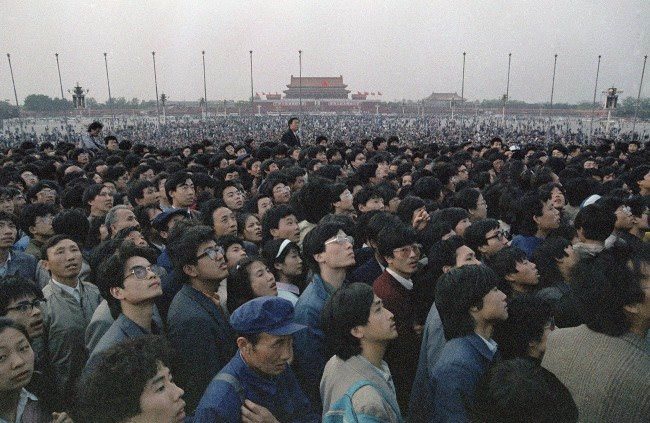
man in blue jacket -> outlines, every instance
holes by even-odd
[[[312,411],[308,398],[302,391],[294,374],[289,365],[293,357],[292,339],[293,334],[306,328],[294,322],[293,305],[287,300],[277,297],[266,296],[254,299],[237,308],[230,317],[230,324],[239,335],[237,339],[238,352],[210,383],[201,400],[194,416],[194,423],[232,422],[237,423],[242,421],[269,422],[320,422],[320,416]]]
[[[497,344],[491,339],[495,323],[508,318],[506,295],[497,288],[498,278],[492,270],[483,265],[469,265],[453,269],[440,278],[436,287],[435,303],[440,313],[447,341],[433,370],[431,383],[433,395],[433,404],[422,404],[433,412],[429,421],[440,422],[462,422],[470,420],[465,409],[473,403],[476,384],[497,357]]]

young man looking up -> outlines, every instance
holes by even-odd
[[[502,280],[498,287],[510,298],[515,295],[532,292],[536,289],[539,282],[539,275],[535,263],[529,261],[525,253],[516,247],[507,247],[502,249],[491,257],[486,263]]]
[[[225,202],[220,199],[212,199],[203,204],[201,208],[201,213],[204,225],[214,228],[213,229],[215,238],[227,235],[237,236],[238,227],[236,218],[234,213],[231,209],[227,207]]]
[[[393,375],[398,402],[402,410],[407,411],[411,387],[417,366],[422,329],[421,323],[417,323],[415,311],[415,300],[413,296],[413,282],[411,278],[417,269],[421,246],[417,244],[415,232],[410,226],[402,225],[385,229],[378,235],[378,251],[388,265],[384,271],[373,283],[373,290],[376,295],[383,300],[385,306],[395,317],[398,335],[396,341],[389,346],[386,355],[386,361],[393,370]]]
[[[220,281],[228,276],[228,271],[224,257],[223,249],[216,244],[213,230],[206,226],[195,226],[188,229],[169,242],[167,247],[179,278],[184,284],[172,301],[167,315],[168,339],[181,358],[175,372],[179,385],[185,390],[188,413],[192,413],[213,376],[231,359],[236,350],[235,337],[229,324],[221,309],[221,300],[217,294]]]
[[[93,184],[85,188],[82,196],[83,204],[88,205],[89,213],[89,220],[96,217],[99,218],[104,218],[113,205],[114,200],[110,188],[100,184]]]
[[[42,289],[46,302],[43,307],[45,328],[45,343],[56,383],[56,394],[64,407],[73,400],[76,383],[87,358],[84,342],[85,330],[102,298],[97,287],[89,283],[83,282],[79,279],[83,260],[80,248],[77,243],[65,235],[54,235],[42,247],[42,264],[51,276],[50,282]]]
[[[168,200],[172,207],[173,208],[181,208],[188,209],[194,204],[196,197],[195,186],[189,174],[185,172],[177,172],[168,177],[165,183],[165,193]]]
[[[37,260],[41,260],[40,248],[48,238],[54,234],[52,223],[53,219],[56,214],[56,210],[53,205],[36,203],[26,205],[21,214],[21,218],[24,230],[30,235],[30,241],[24,253],[34,256]]]
[[[154,300],[162,294],[160,278],[153,268],[151,262],[155,257],[155,253],[151,250],[124,244],[112,255],[101,264],[97,281],[102,294],[106,298],[112,315],[116,319],[108,330],[102,337],[91,353],[88,363],[89,367],[98,354],[125,340],[139,337],[149,334],[159,334],[161,330],[152,319],[153,314]]]
[[[500,229],[499,220],[488,218],[490,219],[482,219],[475,222],[465,230],[464,237],[467,244],[476,254],[478,258],[483,260],[488,258],[499,251],[507,245],[508,241],[504,232]]]
[[[326,355],[325,338],[322,328],[321,313],[325,303],[337,289],[342,286],[348,269],[356,263],[353,248],[353,239],[345,234],[341,225],[330,223],[318,225],[306,235],[303,244],[303,251],[305,260],[314,273],[313,278],[296,303],[296,322],[308,326],[306,330],[299,332],[295,335],[295,356],[294,367],[305,392],[309,397],[316,412],[320,413],[320,400],[319,385],[323,370],[327,359]]]
[[[367,284],[354,283],[340,289],[328,300],[323,310],[323,319],[329,350],[335,354],[326,364],[320,387],[324,415],[330,410],[331,405],[343,397],[351,386],[362,380],[370,381],[374,386],[366,386],[360,389],[352,397],[354,412],[374,417],[377,421],[388,422],[397,422],[401,421],[394,384],[390,383],[391,373],[388,365],[383,359],[390,341],[395,339],[398,335],[396,323],[393,314],[383,306],[382,301]]]
[[[497,277],[490,269],[482,265],[470,265],[450,270],[440,279],[436,287],[436,304],[441,317],[447,342],[433,370],[432,381],[433,390],[433,403],[420,405],[431,409],[433,421],[468,421],[466,407],[473,404],[475,388],[478,380],[487,370],[497,354],[497,344],[491,339],[495,323],[508,318],[506,296],[497,287]]]

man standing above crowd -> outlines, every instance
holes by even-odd
[[[288,130],[282,135],[281,143],[285,144],[290,147],[300,147],[301,143],[297,133],[299,126],[299,119],[296,117],[291,117],[288,121]]]
[[[87,132],[88,133],[83,135],[79,144],[79,148],[82,148],[87,150],[91,150],[96,152],[104,149],[105,144],[100,135],[104,125],[97,121],[93,121],[88,127]]]

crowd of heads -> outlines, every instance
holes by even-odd
[[[2,150],[0,187],[0,395],[18,399],[24,388],[44,399],[40,407],[61,421],[181,421],[186,414],[206,412],[206,398],[213,394],[213,378],[238,351],[245,363],[264,376],[279,376],[292,365],[309,409],[322,414],[331,356],[346,361],[358,355],[384,357],[395,377],[397,400],[404,416],[415,409],[407,404],[423,341],[430,333],[431,310],[435,309],[442,339],[449,342],[476,334],[498,346],[500,362],[480,374],[462,416],[480,421],[576,421],[579,409],[561,378],[540,365],[554,329],[581,326],[615,338],[631,333],[644,338],[650,326],[647,235],[650,192],[649,149],[636,139],[587,145],[557,136],[552,142],[520,127],[512,138],[488,137],[490,126],[482,128],[485,141],[429,142],[396,136],[350,139],[338,130],[291,147],[265,137],[269,129],[239,143],[209,139],[196,128],[179,143],[182,124],[169,127],[175,143],[128,142],[120,132],[102,138],[102,124],[95,122],[88,126],[88,136],[101,138],[100,148],[83,148],[68,142],[27,142]],[[141,336],[109,342],[113,327],[126,319],[143,330]],[[220,324],[201,333],[202,319],[189,308],[193,300]],[[243,403],[244,413],[258,413],[258,405]],[[151,129],[145,126],[132,130],[141,134]],[[63,303],[75,298],[74,308]]]

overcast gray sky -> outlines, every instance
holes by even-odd
[[[559,54],[554,102],[574,102],[592,99],[598,54],[602,54],[598,93],[611,84],[624,91],[623,97],[636,96],[644,57],[650,50],[650,0],[482,1],[459,0],[433,1],[377,1],[361,0],[247,1],[239,0],[197,1],[138,1],[114,0],[92,1],[20,1],[0,0],[0,99],[14,99],[6,54],[10,52],[20,101],[32,92],[60,97],[54,52],[59,52],[64,88],[69,89],[77,81],[102,103],[108,96],[102,52],[107,52],[113,97],[155,99],[151,50],[156,50],[159,91],[166,93],[171,100],[197,100],[203,96],[201,49],[206,51],[208,100],[246,99],[250,92],[248,50],[253,50],[254,87],[257,92],[282,92],[291,74],[299,75],[298,50],[303,49],[303,76],[343,76],[351,91],[382,91],[384,100],[419,99],[433,92],[461,92],[462,52],[467,51],[465,93],[469,100],[500,97],[505,92],[508,52],[512,52],[510,99],[528,101],[549,101],[554,53]],[[643,97],[650,96],[650,69],[646,69]]]

